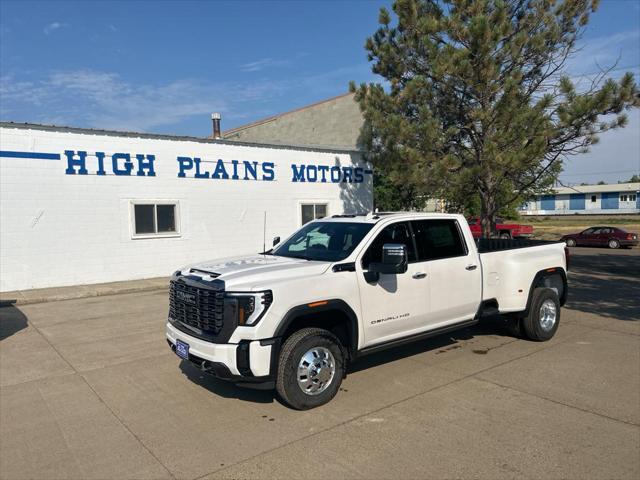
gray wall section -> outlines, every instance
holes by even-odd
[[[358,148],[360,132],[363,122],[363,118],[357,104],[354,100],[353,94],[347,94],[327,101],[312,105],[259,122],[222,133],[224,139],[251,142],[273,142],[312,145],[334,146],[344,148]]]

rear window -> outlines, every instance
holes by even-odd
[[[419,261],[433,260],[461,256],[465,256],[467,253],[466,245],[462,238],[456,220],[424,220],[412,222],[412,225],[415,237]]]

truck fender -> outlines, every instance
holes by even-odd
[[[537,272],[530,286],[525,312],[529,312],[535,288],[541,286],[547,286],[549,289],[554,287],[544,283],[545,278],[560,275],[563,285],[562,292],[559,299],[561,307],[566,303],[567,295],[568,294],[567,277],[565,270],[561,267],[553,267]]]
[[[349,356],[353,357],[358,348],[359,334],[357,316],[351,307],[345,302],[339,299],[326,300],[299,305],[290,309],[283,317],[274,334],[274,337],[282,337],[296,320],[307,316],[334,311],[344,314],[348,320],[347,331],[349,338],[349,344],[347,348]]]

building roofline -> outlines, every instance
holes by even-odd
[[[238,126],[222,132],[223,137],[224,136],[231,134],[250,128],[274,121],[281,117],[295,113],[327,103],[354,94],[351,92],[346,92],[346,93],[323,100],[304,106],[288,111],[260,119],[250,123]]]
[[[6,121],[0,121],[0,128],[13,128],[17,129],[50,131],[68,133],[75,133],[93,135],[99,135],[130,138],[137,138],[152,139],[174,141],[186,141],[210,144],[216,144],[228,146],[243,146],[261,148],[280,148],[296,150],[317,151],[331,153],[362,153],[362,150],[328,145],[315,145],[295,144],[276,142],[267,143],[206,138],[199,137],[124,131],[98,129],[30,123],[22,123]]]
[[[554,194],[570,194],[574,193],[578,194],[599,193],[606,193],[630,191],[635,191],[640,189],[640,183],[632,182],[626,182],[622,183],[596,185],[583,185],[569,186],[555,187],[551,189]]]

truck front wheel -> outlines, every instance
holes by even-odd
[[[560,303],[556,291],[550,288],[535,288],[533,292],[530,308],[527,314],[521,321],[521,325],[524,335],[531,340],[538,341],[546,341],[552,338],[557,330],[560,320]]]
[[[314,408],[329,402],[337,393],[343,378],[345,365],[343,352],[337,337],[327,330],[316,328],[304,328],[292,334],[284,343],[280,353],[276,389],[281,399],[292,408],[303,410]]]

